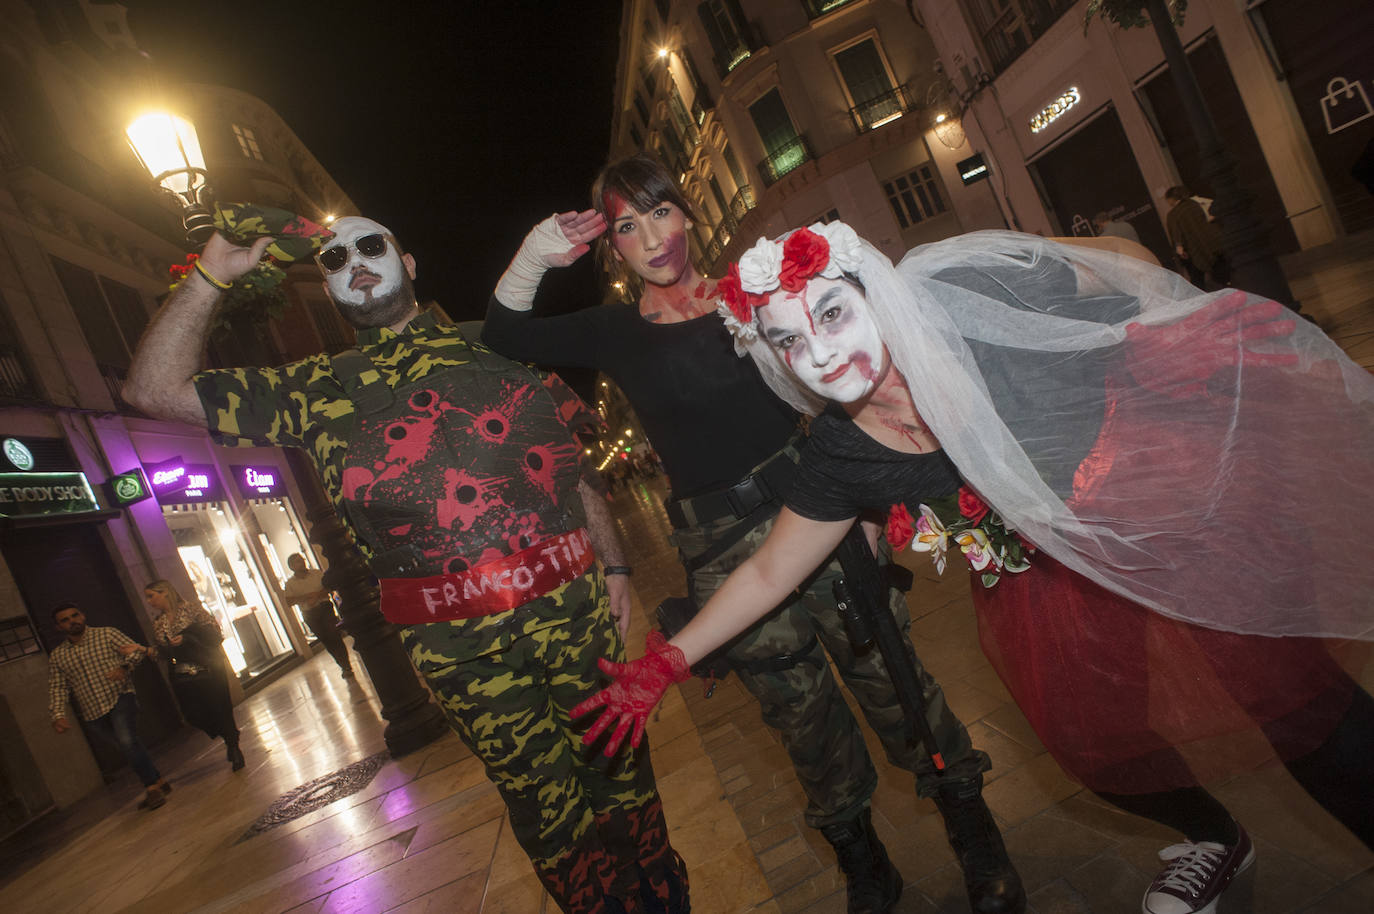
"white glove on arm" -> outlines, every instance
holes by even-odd
[[[528,234],[496,286],[495,297],[505,307],[518,311],[530,311],[541,277],[550,268],[570,264],[589,248],[586,244],[575,244],[567,239],[559,223],[559,217],[556,213],[537,224]]]

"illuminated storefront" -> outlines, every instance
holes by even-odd
[[[219,619],[230,664],[245,685],[289,658],[309,651],[311,637],[296,608],[284,604],[280,589],[289,576],[287,557],[301,552],[312,567],[319,566],[288,488],[285,466],[274,462],[280,455],[255,450],[252,464],[223,463],[223,458],[236,452],[217,448],[207,452],[198,442],[184,441],[183,455],[143,464],[143,471],[156,498],[197,599]],[[161,440],[158,450],[165,450],[170,443]],[[221,462],[198,462],[219,457]]]
[[[293,653],[294,649],[253,549],[251,530],[245,529],[228,498],[214,465],[189,463],[168,467],[145,468],[199,602],[217,618],[224,636],[224,647],[233,669],[244,680],[251,679]]]
[[[247,507],[246,520],[255,527],[254,534],[276,580],[282,586],[292,574],[286,563],[291,554],[300,553],[310,568],[319,568],[319,562],[307,539],[306,531],[287,492],[281,468],[271,465],[231,465],[230,474]],[[299,606],[291,605],[289,609],[308,640],[314,643],[314,635],[304,623]]]

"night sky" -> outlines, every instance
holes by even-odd
[[[389,226],[418,260],[420,299],[437,299],[457,319],[479,318],[497,279],[530,226],[551,212],[587,207],[589,185],[607,156],[620,11],[620,0],[461,2],[418,0],[348,2],[123,0],[135,38],[169,79],[219,84],[254,94],[276,110],[365,214]],[[556,310],[587,303],[599,294],[588,263],[576,273],[545,282]]]

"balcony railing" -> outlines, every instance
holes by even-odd
[[[736,220],[743,219],[746,213],[753,209],[757,203],[751,186],[746,184],[739,187],[729,204],[729,212],[732,218]]]
[[[874,129],[899,118],[911,110],[911,104],[904,86],[898,86],[849,109],[856,131],[861,134]]]
[[[703,88],[697,86],[691,107],[691,116],[698,129],[704,125],[708,111],[714,106],[712,100]]]
[[[974,14],[980,22],[980,36],[994,73],[1000,73],[1056,22],[1078,0],[1012,0],[1005,9],[991,22],[983,22],[981,15]]]
[[[732,215],[726,214],[718,224],[704,253],[704,258],[708,269],[712,268],[721,257],[725,248],[737,233],[739,228],[737,219]]]
[[[732,47],[727,48],[723,56],[717,56],[713,58],[718,74],[722,79],[751,56],[751,50],[741,38]]]
[[[122,391],[128,372],[128,368],[105,364],[99,364],[98,368],[109,392],[117,407],[122,410],[132,409],[122,397]]]
[[[814,157],[811,149],[804,135],[801,135],[781,146],[759,163],[758,168],[764,179],[765,186],[770,186],[795,169]]]
[[[689,147],[694,148],[701,143],[701,136],[696,124],[690,116],[677,95],[673,94],[670,99],[670,103],[673,119]]]
[[[802,0],[802,4],[807,12],[808,18],[813,20],[833,10],[843,6],[852,1],[850,0]]]
[[[0,402],[7,401],[31,402],[39,399],[37,388],[29,373],[24,361],[16,349],[9,346],[0,346]]]

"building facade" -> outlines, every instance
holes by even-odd
[[[122,760],[79,733],[55,734],[48,722],[46,656],[61,638],[50,622],[50,607],[66,599],[81,604],[91,625],[113,625],[146,644],[152,625],[141,597],[146,582],[165,577],[218,616],[240,693],[313,649],[297,611],[280,598],[288,554],[314,555],[305,530],[302,486],[281,450],[220,448],[200,429],[143,417],[119,395],[137,341],[170,284],[168,269],[188,254],[177,206],[153,185],[122,137],[125,124],[152,104],[193,120],[219,200],[279,206],[318,221],[354,211],[351,202],[279,116],[259,99],[209,84],[168,87],[129,34],[122,5],[69,0],[41,4],[0,0],[7,30],[0,44],[0,325],[0,739],[2,835],[54,806],[66,806],[118,771]],[[254,333],[213,337],[209,359],[217,363],[274,362],[351,345],[352,335],[324,296],[313,264],[288,269],[283,314]],[[145,733],[155,743],[182,724],[159,669],[144,663],[137,672]]]
[[[1087,0],[624,0],[611,153],[650,151],[670,166],[705,219],[696,237],[706,269],[716,271],[756,238],[819,220],[841,217],[894,259],[919,243],[977,229],[1008,228],[1048,235],[1092,234],[1092,217],[1102,210],[1132,223],[1146,245],[1168,264],[1164,192],[1177,183],[1210,197],[1197,149],[1152,29],[1125,30],[1100,20],[1084,25]],[[1192,0],[1180,33],[1214,120],[1278,253],[1311,248],[1374,225],[1374,198],[1350,173],[1374,137],[1374,7],[1356,0],[1336,0],[1316,7],[1293,0]]]

